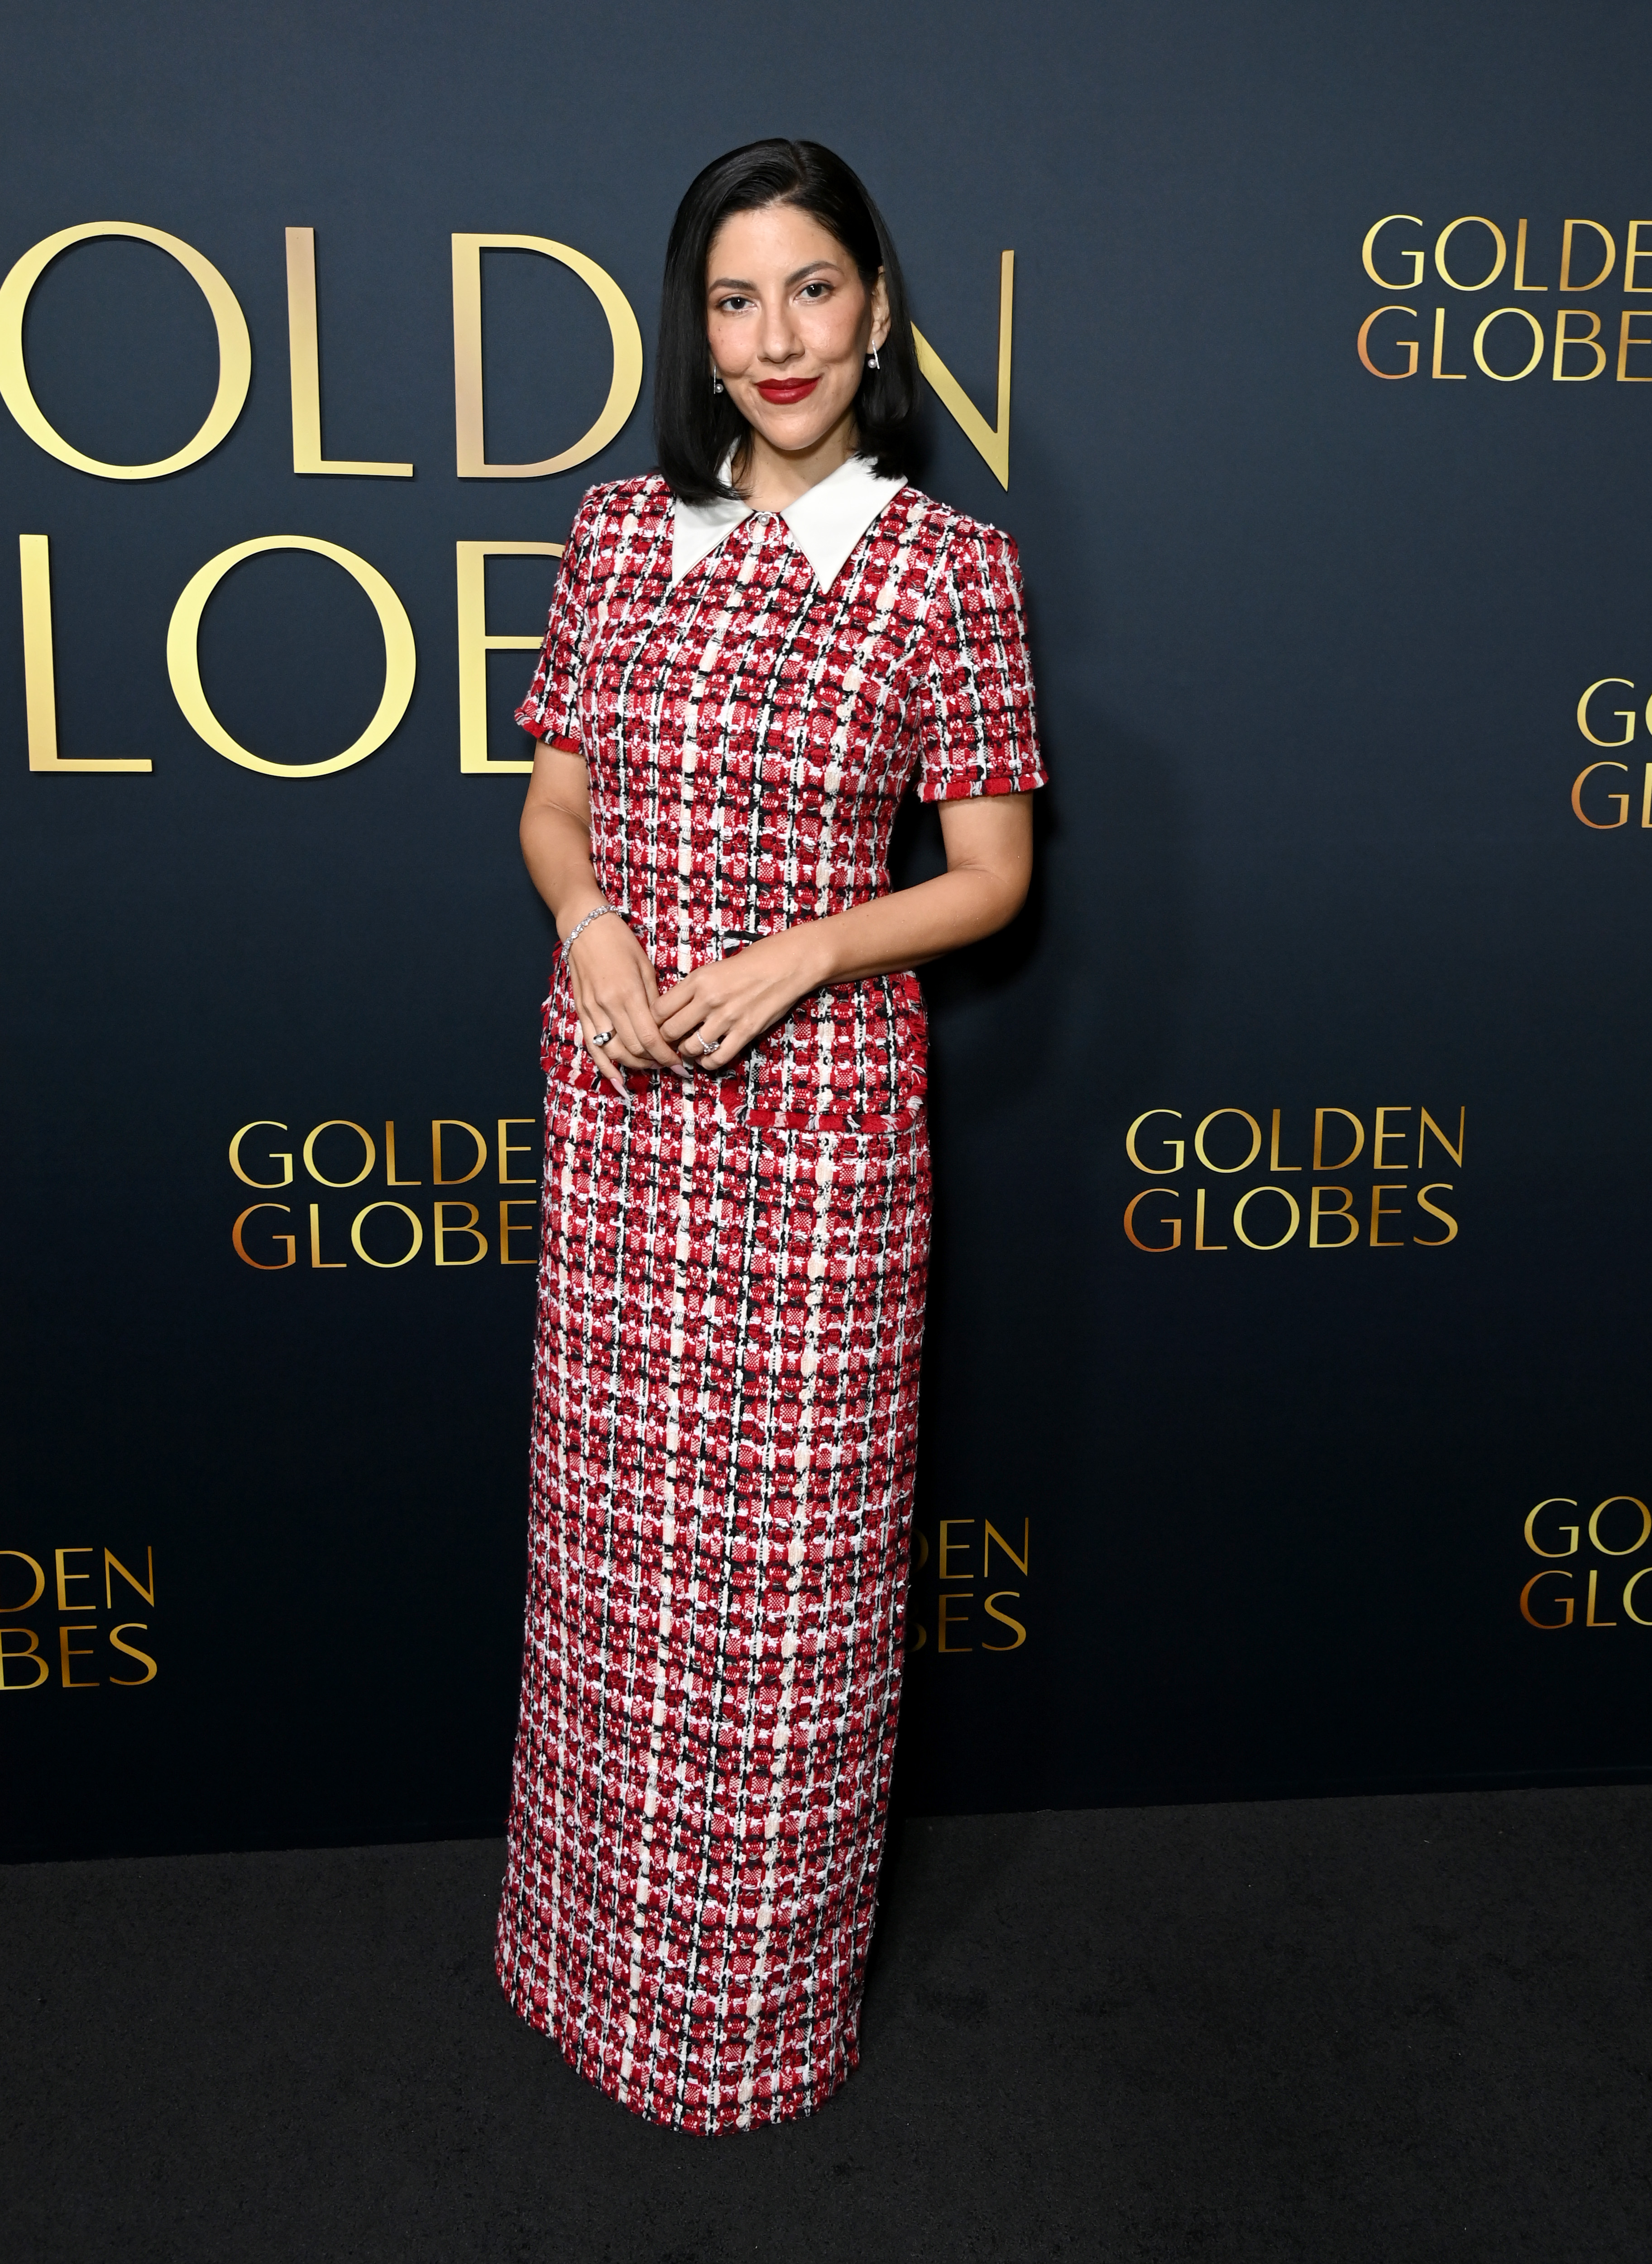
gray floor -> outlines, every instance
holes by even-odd
[[[1213,2259],[1213,2264],[1642,2260],[1649,2254],[1651,1787],[910,1821],[901,1836],[868,2001],[862,2068],[828,2109],[785,2130],[704,2142],[641,2125],[581,2083],[504,2007],[489,1967],[496,1842],[16,1868],[0,1872],[7,1992],[0,2076],[0,2227],[8,2264],[257,2264],[257,2260],[556,2260],[556,2264],[724,2264],[731,2259]]]

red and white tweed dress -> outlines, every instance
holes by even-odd
[[[899,1697],[930,1211],[924,1008],[909,974],[817,992],[721,1078],[631,1077],[628,1105],[598,1078],[584,1052],[561,954],[544,1022],[547,1120],[524,1674],[497,1961],[508,1998],[585,2076],[641,2115],[701,2133],[792,2118],[824,2101],[853,2064]],[[591,490],[571,531],[523,725],[585,756],[596,875],[651,955],[663,985],[754,938],[885,893],[890,823],[915,772],[928,799],[1024,789],[1040,784],[1018,565],[1010,539],[905,487],[891,497],[825,592],[780,516],[750,516],[672,587],[672,494],[653,475]]]

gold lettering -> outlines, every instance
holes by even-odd
[[[1438,1237],[1412,1237],[1413,1242],[1421,1246],[1443,1246],[1458,1237],[1459,1227],[1455,1218],[1428,1200],[1431,1194],[1439,1192],[1452,1192],[1449,1183],[1431,1183],[1419,1190],[1417,1198],[1420,1208],[1449,1228],[1447,1233]]]
[[[93,1545],[87,1544],[57,1549],[54,1552],[57,1605],[61,1613],[85,1607],[67,1596],[67,1583],[71,1580],[91,1581],[95,1576],[91,1571],[69,1571],[64,1562],[69,1554],[95,1554]]]
[[[1600,323],[1598,316],[1589,310],[1576,308],[1557,310],[1553,373],[1553,381],[1572,382],[1590,381],[1603,372],[1607,359],[1605,347],[1599,344]],[[1594,355],[1594,366],[1588,373],[1567,372],[1562,366],[1568,346],[1586,346]],[[1588,332],[1574,336],[1568,328],[1574,316],[1586,320],[1590,326]]]
[[[1609,677],[1595,681],[1587,687],[1579,700],[1576,710],[1576,720],[1581,734],[1590,743],[1598,746],[1609,747],[1627,745],[1633,740],[1635,726],[1635,715],[1633,710],[1612,711],[1615,719],[1626,722],[1626,733],[1615,738],[1603,738],[1594,733],[1589,720],[1589,704],[1595,693],[1608,684],[1621,685],[1633,691],[1635,687],[1631,680]]]
[[[1634,1590],[1640,1580],[1652,1571],[1652,1565],[1639,1568],[1629,1578],[1623,1592],[1622,1607],[1627,1615],[1634,1623],[1644,1626],[1652,1625],[1652,1619],[1644,1618],[1634,1610],[1632,1600]]]
[[[510,1237],[516,1233],[534,1231],[538,1217],[525,1223],[512,1222],[508,1215],[512,1208],[533,1201],[537,1214],[537,1198],[503,1199],[499,1205],[499,1259],[503,1266],[532,1266],[537,1262],[535,1258],[517,1259],[510,1252]]]
[[[1528,284],[1525,279],[1527,234],[1527,220],[1523,217],[1518,221],[1518,228],[1514,279],[1511,287],[1518,291],[1545,292],[1548,287],[1539,284]]]
[[[1425,1107],[1420,1110],[1418,1152],[1418,1168],[1424,1167],[1424,1143],[1427,1134],[1431,1132],[1441,1147],[1459,1168],[1462,1166],[1466,1125],[1466,1106],[1460,1108],[1458,1144],[1453,1148]]]
[[[1611,233],[1598,222],[1584,219],[1567,219],[1564,223],[1559,288],[1562,291],[1593,289],[1605,283],[1611,275],[1616,261],[1615,242]],[[1580,228],[1594,231],[1605,247],[1605,263],[1597,276],[1586,282],[1572,283],[1569,275],[1575,230]]]
[[[1131,1125],[1127,1134],[1125,1144],[1128,1158],[1138,1170],[1152,1175],[1166,1175],[1180,1169],[1184,1161],[1185,1149],[1183,1141],[1165,1139],[1166,1149],[1174,1149],[1175,1161],[1168,1166],[1148,1166],[1140,1157],[1135,1146],[1135,1137],[1141,1126],[1152,1116],[1164,1114],[1180,1120],[1181,1112],[1166,1108],[1155,1108],[1143,1112]]]
[[[1652,285],[1637,286],[1633,279],[1635,266],[1641,258],[1652,258],[1652,246],[1643,250],[1638,247],[1638,236],[1641,229],[1652,229],[1652,221],[1639,220],[1629,221],[1625,258],[1625,276],[1622,288],[1626,294],[1652,292]]]
[[[386,1186],[412,1186],[422,1185],[418,1179],[403,1179],[397,1177],[395,1123],[393,1120],[385,1120]]]
[[[478,1175],[484,1169],[488,1157],[488,1146],[482,1136],[475,1127],[461,1120],[432,1120],[433,1180],[435,1184],[463,1184]],[[443,1174],[442,1133],[444,1127],[465,1130],[475,1144],[476,1161],[468,1172],[448,1178]]]
[[[0,1606],[0,1611],[11,1612],[32,1607],[44,1593],[46,1577],[42,1565],[26,1552],[11,1549],[0,1549],[0,1557],[16,1557],[28,1565],[34,1574],[35,1585],[30,1596],[18,1604],[11,1606]]]
[[[1205,1237],[1206,1193],[1202,1186],[1197,1191],[1195,1230],[1195,1251],[1222,1251],[1229,1246],[1207,1243]]]
[[[1009,488],[1009,456],[1012,349],[1014,251],[1001,252],[996,425],[990,426],[914,323],[913,336],[920,372],[1004,490]]]
[[[375,461],[325,460],[322,455],[318,328],[314,229],[288,227],[285,229],[289,333],[289,367],[294,474],[412,477],[413,464]]]
[[[324,1261],[321,1255],[320,1205],[315,1201],[308,1205],[310,1234],[311,1266],[313,1270],[344,1270],[348,1261]]]
[[[1165,1244],[1156,1244],[1146,1243],[1136,1231],[1134,1221],[1138,1204],[1157,1193],[1168,1198],[1179,1199],[1177,1191],[1141,1189],[1126,1205],[1123,1223],[1126,1236],[1138,1249],[1151,1252],[1171,1251],[1179,1247],[1182,1236],[1182,1221],[1179,1215],[1158,1219],[1156,1223],[1170,1226],[1172,1237]]]
[[[135,1678],[109,1677],[113,1687],[141,1687],[156,1679],[158,1671],[156,1663],[149,1654],[121,1640],[123,1636],[132,1631],[147,1632],[146,1623],[123,1623],[110,1629],[110,1642],[114,1649],[144,1665],[148,1671]]]
[[[487,1237],[479,1230],[479,1209],[475,1203],[456,1199],[437,1201],[434,1207],[434,1262],[438,1266],[463,1266],[479,1263],[486,1256],[489,1245]],[[446,1254],[446,1237],[451,1235],[465,1235],[474,1239],[478,1246],[474,1255],[465,1259],[453,1259]],[[455,1208],[463,1210],[468,1215],[463,1222],[450,1225],[446,1222],[445,1212]]]
[[[1376,1108],[1373,1150],[1373,1167],[1376,1171],[1390,1168],[1403,1168],[1402,1165],[1390,1165],[1381,1151],[1388,1138],[1401,1139],[1408,1136],[1402,1132],[1386,1129],[1385,1121],[1388,1115],[1410,1113],[1409,1106],[1385,1105]]]
[[[70,1662],[72,1658],[83,1658],[94,1655],[91,1647],[75,1647],[70,1644],[69,1636],[76,1632],[98,1633],[95,1623],[60,1625],[60,1661],[62,1686],[66,1688],[84,1688],[99,1687],[96,1680],[82,1682],[73,1678]]]
[[[1627,367],[1627,358],[1631,347],[1652,346],[1652,338],[1643,340],[1632,331],[1631,325],[1641,311],[1626,308],[1621,313],[1616,378],[1619,382],[1652,382],[1652,373],[1644,374],[1630,373]]]
[[[1381,1205],[1380,1195],[1388,1192],[1405,1193],[1406,1189],[1402,1184],[1376,1183],[1372,1186],[1369,1242],[1371,1247],[1404,1247],[1404,1237],[1393,1241],[1380,1236],[1379,1223],[1382,1218],[1398,1215],[1397,1208]]]
[[[1529,1512],[1523,1528],[1526,1543],[1532,1552],[1547,1558],[1562,1557],[1576,1554],[1580,1527],[1575,1524],[1559,1528],[1561,1533],[1569,1536],[1569,1547],[1553,1551],[1543,1549],[1535,1539],[1535,1520],[1546,1507],[1557,1506],[1577,1506],[1575,1498],[1553,1497],[1540,1501]]]
[[[1414,376],[1417,373],[1418,359],[1418,343],[1415,338],[1394,340],[1396,345],[1409,349],[1409,357],[1407,367],[1402,371],[1386,370],[1380,367],[1372,359],[1368,344],[1371,329],[1380,316],[1389,312],[1398,312],[1416,320],[1415,310],[1402,306],[1388,305],[1373,310],[1363,322],[1357,335],[1357,352],[1359,359],[1370,374],[1382,379],[1398,381]]]
[[[33,1630],[20,1628],[14,1629],[0,1629],[0,1690],[38,1688],[49,1679],[49,1667],[45,1658],[40,1654],[38,1637]],[[11,1680],[7,1675],[6,1667],[8,1659],[16,1662],[27,1661],[38,1670],[30,1683]],[[25,1646],[19,1651],[9,1648],[9,1640],[13,1635],[26,1637]]]
[[[1598,1571],[1591,1569],[1589,1573],[1585,1624],[1589,1627],[1612,1628],[1617,1626],[1617,1622],[1599,1621],[1596,1616],[1597,1589],[1598,1576]]]
[[[243,1166],[240,1157],[241,1143],[247,1133],[255,1128],[287,1129],[286,1124],[272,1120],[253,1120],[237,1130],[229,1145],[228,1158],[233,1172],[246,1186],[262,1189],[291,1185],[293,1176],[293,1160],[290,1152],[272,1155],[266,1160],[281,1164],[284,1167],[282,1177],[274,1181],[261,1182],[252,1178]]]
[[[1528,376],[1541,359],[1545,350],[1545,336],[1541,323],[1531,310],[1511,308],[1496,308],[1484,317],[1475,330],[1473,345],[1474,358],[1484,374],[1498,382],[1517,382]],[[1527,363],[1518,371],[1506,374],[1496,371],[1485,358],[1484,343],[1490,327],[1505,315],[1512,315],[1527,323],[1532,335],[1533,344]]]
[[[1364,240],[1361,257],[1365,271],[1373,282],[1383,288],[1419,288],[1424,267],[1424,253],[1419,247],[1402,250],[1398,256],[1411,258],[1415,271],[1409,279],[1396,282],[1381,277],[1375,265],[1376,240],[1382,229],[1399,220],[1420,227],[1424,224],[1418,216],[1396,214],[1385,216],[1372,226]]]
[[[1359,1241],[1360,1234],[1359,1220],[1353,1214],[1353,1194],[1351,1189],[1321,1182],[1311,1191],[1309,1247],[1333,1249],[1348,1246]],[[1322,1237],[1320,1228],[1332,1220],[1345,1223],[1348,1231],[1335,1242]],[[1343,1197],[1341,1204],[1333,1207],[1326,1204],[1323,1198],[1332,1194]]]
[[[953,1571],[947,1561],[950,1552],[968,1548],[968,1544],[953,1542],[949,1537],[951,1527],[962,1524],[973,1524],[974,1519],[954,1519],[941,1520],[938,1527],[938,1578],[941,1579],[961,1578],[969,1577],[967,1571]]]
[[[508,1158],[518,1153],[534,1154],[535,1149],[527,1143],[511,1143],[507,1138],[507,1127],[538,1123],[535,1117],[497,1119],[497,1178],[499,1185],[537,1185],[537,1175],[524,1179],[510,1176],[507,1167]]]
[[[1299,1172],[1304,1167],[1283,1164],[1279,1158],[1282,1111],[1276,1107],[1272,1111],[1272,1120],[1269,1169],[1276,1174],[1286,1171]]]
[[[1300,1207],[1291,1192],[1276,1186],[1262,1185],[1246,1191],[1235,1206],[1233,1223],[1235,1230],[1246,1246],[1259,1251],[1272,1251],[1283,1247],[1293,1238],[1301,1222]],[[1290,1221],[1286,1234],[1272,1244],[1256,1241],[1247,1234],[1243,1223],[1244,1215],[1250,1202],[1257,1196],[1265,1193],[1278,1194],[1287,1205],[1290,1212]]]
[[[1018,1592],[1001,1591],[985,1596],[984,1609],[991,1618],[1014,1631],[1014,1640],[1004,1644],[990,1644],[983,1642],[982,1648],[993,1652],[1007,1652],[1021,1646],[1026,1640],[1026,1630],[1024,1624],[1011,1615],[999,1611],[997,1605],[1001,1599],[1018,1600]]]
[[[258,1261],[246,1251],[243,1238],[243,1232],[249,1219],[258,1211],[271,1209],[289,1215],[290,1206],[262,1203],[248,1207],[235,1220],[232,1227],[232,1244],[237,1255],[243,1262],[257,1270],[283,1270],[295,1264],[295,1237],[291,1234],[272,1237],[276,1246],[285,1246],[287,1255],[281,1261]]]
[[[302,1159],[308,1174],[318,1183],[332,1188],[343,1188],[356,1186],[369,1175],[376,1160],[376,1148],[372,1137],[363,1127],[351,1120],[328,1120],[312,1128],[303,1143]],[[352,1177],[342,1181],[333,1181],[319,1172],[314,1159],[314,1146],[320,1134],[329,1128],[349,1128],[363,1141],[365,1159],[361,1170]]]
[[[568,469],[598,454],[623,429],[640,395],[643,366],[642,343],[634,314],[619,285],[596,263],[569,246],[533,235],[453,233],[452,243],[457,469],[460,478],[533,478]],[[486,250],[519,250],[547,257],[570,269],[595,295],[609,324],[613,370],[608,396],[594,424],[569,450],[533,463],[499,465],[486,461],[482,381],[482,254]]]
[[[1315,1172],[1345,1168],[1359,1157],[1364,1148],[1365,1136],[1362,1120],[1351,1111],[1334,1107],[1315,1110],[1312,1168]],[[1355,1136],[1354,1144],[1347,1157],[1337,1162],[1328,1164],[1322,1158],[1325,1119],[1333,1114],[1342,1117],[1352,1126]]]
[[[962,1654],[971,1651],[974,1647],[948,1642],[947,1637],[955,1627],[961,1628],[967,1622],[967,1614],[962,1615],[954,1620],[948,1608],[954,1603],[968,1603],[973,1599],[967,1593],[942,1593],[938,1596],[938,1631],[937,1648],[938,1652]]]
[[[1523,1617],[1535,1629],[1550,1630],[1569,1626],[1572,1622],[1575,1607],[1573,1596],[1569,1593],[1564,1598],[1558,1596],[1547,1600],[1563,1602],[1565,1616],[1559,1622],[1544,1622],[1536,1617],[1531,1607],[1532,1591],[1540,1582],[1555,1575],[1541,1571],[1527,1581],[1520,1592],[1519,1607]],[[1571,1577],[1568,1574],[1558,1577]]]
[[[379,571],[354,552],[320,539],[293,534],[257,538],[224,549],[197,571],[180,594],[169,625],[166,650],[169,674],[177,702],[196,735],[227,760],[266,777],[307,779],[333,774],[366,759],[390,737],[402,721],[412,696],[417,669],[417,653],[411,625],[396,591]],[[242,746],[220,722],[206,700],[199,667],[199,629],[206,603],[221,581],[235,566],[262,553],[298,549],[326,557],[348,573],[366,592],[378,617],[385,649],[385,679],[378,708],[361,735],[338,755],[307,765],[269,761]]]
[[[154,765],[147,758],[64,758],[58,753],[54,670],[54,642],[50,585],[49,539],[41,533],[18,535],[22,615],[25,715],[29,767],[32,772],[82,773],[151,773]]]
[[[245,319],[232,291],[214,265],[181,239],[138,223],[101,222],[70,227],[42,240],[22,256],[0,285],[0,396],[24,432],[47,454],[81,471],[110,480],[146,480],[167,476],[203,459],[229,433],[244,405],[251,378],[251,346]],[[206,298],[217,334],[219,368],[217,391],[204,423],[186,446],[166,459],[141,465],[114,465],[89,457],[65,442],[41,413],[30,388],[24,356],[24,321],[30,294],[46,267],[62,253],[81,242],[109,236],[140,240],[164,251],[184,266]]]
[[[466,773],[529,773],[533,769],[533,758],[491,759],[488,753],[487,654],[497,650],[539,650],[544,635],[491,634],[486,625],[486,559],[492,555],[562,555],[564,545],[552,542],[460,541],[456,545],[460,770]]]
[[[1434,255],[1436,272],[1449,287],[1460,291],[1475,291],[1487,288],[1502,272],[1507,255],[1506,241],[1500,229],[1490,220],[1480,215],[1468,215],[1455,220],[1442,231],[1436,243]],[[1446,248],[1452,236],[1463,225],[1477,225],[1486,227],[1496,243],[1496,258],[1487,275],[1475,284],[1460,282],[1452,275],[1446,265]]]
[[[1601,1554],[1620,1556],[1634,1553],[1652,1536],[1652,1509],[1639,1498],[1626,1495],[1608,1498],[1598,1505],[1591,1513],[1588,1525],[1588,1534],[1592,1546]],[[1641,1514],[1641,1529],[1635,1540],[1624,1549],[1611,1549],[1599,1538],[1598,1521],[1604,1510],[1620,1502],[1629,1502]]]
[[[1001,1550],[1015,1565],[1023,1577],[1027,1577],[1030,1555],[1030,1518],[1024,1518],[1023,1549],[1020,1555],[1017,1555],[990,1520],[983,1520],[985,1527],[983,1540],[983,1578],[990,1577],[990,1547],[996,1542]]]
[[[1231,1174],[1248,1169],[1260,1151],[1263,1136],[1257,1121],[1243,1109],[1223,1107],[1211,1112],[1200,1122],[1194,1136],[1193,1143],[1196,1156],[1200,1164],[1218,1173]],[[1252,1141],[1245,1158],[1233,1166],[1221,1166],[1207,1157],[1203,1145],[1204,1135],[1209,1125],[1221,1116],[1230,1114],[1241,1117],[1251,1128]]]
[[[358,1214],[351,1227],[351,1240],[358,1254],[366,1263],[380,1270],[394,1270],[409,1262],[422,1248],[424,1235],[422,1222],[409,1207],[395,1201],[381,1201],[368,1205]],[[361,1238],[362,1223],[373,1211],[381,1208],[398,1210],[410,1223],[414,1231],[410,1247],[401,1259],[391,1260],[377,1260],[367,1252]]]
[[[1462,381],[1466,380],[1466,373],[1450,373],[1444,370],[1446,308],[1442,306],[1436,308],[1433,348],[1432,377],[1436,380]]]
[[[146,1587],[107,1548],[104,1549],[106,1607],[112,1608],[112,1574],[116,1571],[152,1607],[156,1600],[152,1544],[147,1547],[146,1563],[149,1584]]]

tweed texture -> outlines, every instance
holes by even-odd
[[[641,2115],[702,2133],[786,2119],[819,2104],[853,2065],[898,1705],[930,1213],[924,1007],[911,975],[830,987],[808,998],[721,1077],[632,1078],[622,1099],[584,1055],[562,954],[544,1015],[547,1135],[525,1665],[497,1961],[510,2000],[592,2080]],[[1016,561],[1008,539],[903,488],[823,593],[779,516],[754,514],[672,588],[670,492],[654,477],[591,490],[570,537],[523,725],[584,755],[596,872],[668,983],[714,955],[886,891],[888,831],[912,776],[930,799],[1041,784]]]

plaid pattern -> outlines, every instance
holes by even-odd
[[[610,2094],[648,2117],[704,2133],[795,2116],[828,2097],[853,2064],[897,1710],[930,1212],[924,1006],[909,975],[837,986],[810,998],[721,1078],[632,1078],[629,1106],[605,1086],[583,1053],[561,955],[545,1019],[547,1133],[524,1680],[497,1961],[511,2002]],[[670,491],[654,477],[592,490],[575,522],[523,724],[585,755],[598,876],[669,982],[720,951],[886,891],[889,824],[914,773],[930,799],[1041,784],[1013,546],[908,487],[889,503],[825,593],[778,516],[754,515],[671,589]]]

